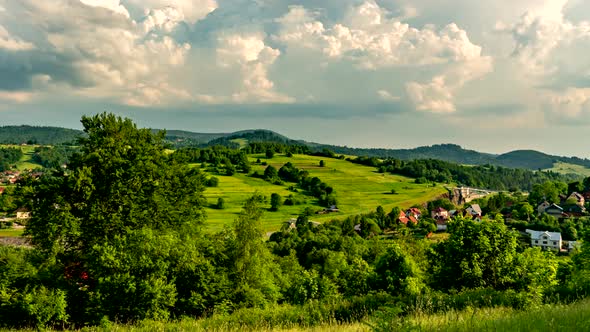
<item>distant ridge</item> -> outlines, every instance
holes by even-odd
[[[535,170],[552,168],[556,162],[566,163],[590,168],[590,160],[576,157],[567,157],[551,155],[533,150],[517,150],[498,155],[465,149],[455,144],[439,144],[408,149],[360,148],[354,148],[295,140],[270,130],[262,129],[240,130],[232,133],[202,133],[180,130],[166,130],[166,140],[175,148],[188,146],[201,147],[215,145],[222,145],[234,147],[241,146],[235,141],[248,142],[272,142],[290,145],[307,145],[313,152],[328,149],[338,154],[383,158],[393,158],[403,160],[428,159],[435,159],[467,165],[490,165]],[[19,126],[0,126],[0,144],[13,144],[32,143],[45,145],[66,144],[72,143],[84,133],[79,130],[46,126],[34,126],[23,125]],[[155,132],[160,129],[151,129]]]

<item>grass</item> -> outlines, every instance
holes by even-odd
[[[553,168],[549,169],[551,171],[564,174],[572,174],[570,173],[582,175],[586,177],[590,177],[590,168],[584,167],[584,166],[566,163],[560,162],[556,162]]]
[[[16,145],[0,145],[2,147],[20,148],[24,154],[16,164],[16,168],[21,171],[29,169],[36,169],[42,167],[38,164],[33,162],[32,159],[36,145],[28,145],[24,146]]]
[[[495,308],[477,309],[469,308],[463,311],[450,311],[435,315],[422,315],[410,317],[398,322],[395,327],[396,330],[441,331],[567,331],[586,331],[590,326],[590,300],[587,299],[578,303],[567,305],[548,305],[523,311],[506,308]]]
[[[340,325],[342,324],[338,324],[310,327],[297,327],[277,329],[270,327],[259,326],[255,328],[248,328],[241,326],[229,326],[218,328],[212,328],[204,327],[201,320],[187,319],[177,322],[168,322],[146,321],[134,326],[130,325],[118,325],[114,324],[109,326],[101,327],[87,327],[76,331],[91,332],[150,332],[154,331],[197,332],[203,331],[214,332],[239,332],[246,331],[275,332],[365,332],[369,331],[369,327],[361,323]],[[17,331],[35,331],[35,329],[22,329]],[[62,331],[73,331],[71,330],[59,330]],[[0,331],[10,331],[5,330],[0,329]]]
[[[19,237],[23,235],[24,229],[0,229],[0,237]]]
[[[311,176],[317,176],[324,182],[333,187],[338,201],[339,213],[313,216],[311,220],[323,222],[333,219],[374,211],[379,204],[388,212],[395,206],[405,208],[434,199],[447,192],[441,184],[434,187],[424,184],[415,184],[413,179],[395,175],[378,173],[375,168],[356,164],[343,160],[334,159],[303,155],[296,155],[288,157],[282,155],[269,159],[262,155],[253,155],[249,157],[253,165],[253,171],[263,172],[266,166],[255,165],[254,161],[259,158],[278,169],[287,162],[293,163],[297,168],[307,170]],[[284,197],[292,193],[286,188],[294,183],[286,183],[282,185],[274,185],[260,179],[253,178],[242,174],[237,174],[231,177],[218,176],[220,185],[216,188],[209,188],[204,192],[210,204],[214,204],[219,197],[223,197],[226,203],[227,208],[223,210],[207,209],[208,219],[207,224],[210,229],[217,230],[231,223],[237,216],[245,199],[257,191],[267,196],[274,192]],[[306,204],[292,207],[282,206],[278,212],[267,212],[263,217],[263,221],[267,230],[272,231],[279,229],[282,223],[289,219],[297,216],[305,207],[310,206],[319,209],[316,198],[305,196],[300,192],[293,195],[306,200]],[[320,160],[325,160],[325,167],[319,167]],[[397,194],[390,194],[393,188]]]

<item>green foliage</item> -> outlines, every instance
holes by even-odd
[[[430,266],[433,277],[433,287],[455,289],[485,287],[500,288],[508,286],[513,280],[512,276],[514,260],[516,256],[517,240],[517,235],[500,222],[492,221],[475,222],[471,220],[457,218],[450,222],[448,226],[450,235],[449,239],[434,246],[430,259]]]
[[[217,187],[219,183],[219,179],[216,177],[212,176],[205,181],[205,185],[208,187]]]
[[[384,290],[393,295],[415,295],[420,293],[424,287],[420,271],[411,257],[404,252],[400,246],[393,244],[388,247],[385,253],[378,257],[376,262],[375,269],[376,275],[374,285],[377,289]]]
[[[319,167],[325,167],[325,161],[324,160],[320,160],[319,165]]]
[[[220,210],[225,208],[225,201],[224,199],[220,197],[220,199],[219,197],[215,206],[216,209],[220,209]]]
[[[251,307],[264,307],[276,303],[279,296],[279,290],[276,284],[274,272],[276,268],[271,255],[264,243],[264,235],[261,224],[262,210],[260,205],[264,199],[259,195],[255,195],[245,202],[243,211],[236,220],[233,227],[235,238],[230,255],[234,263],[232,278],[235,283],[235,300],[240,306]]]
[[[205,202],[202,195],[204,178],[200,173],[170,159],[164,150],[163,134],[153,135],[148,129],[138,129],[130,120],[118,118],[111,114],[102,114],[81,119],[87,136],[80,140],[81,152],[72,156],[68,175],[61,172],[49,174],[22,186],[32,185],[32,192],[29,197],[33,210],[26,232],[31,236],[31,242],[46,256],[46,262],[55,264],[55,273],[65,275],[65,283],[69,289],[68,300],[77,304],[71,309],[75,319],[99,320],[104,316],[122,321],[149,318],[166,318],[177,297],[170,273],[171,252],[179,240],[171,230],[198,226],[203,220],[202,206]]]
[[[69,146],[61,145],[60,146],[48,147],[47,146],[41,147],[35,147],[34,153],[32,157],[32,161],[36,162],[46,168],[59,168],[63,165],[68,163],[70,157],[76,152],[77,148]]]
[[[38,287],[26,287],[24,291],[19,292],[13,289],[0,288],[0,326],[11,327],[35,327],[39,329],[49,326],[59,326],[68,321],[68,315],[66,311],[67,304],[65,291],[48,289],[43,286]]]
[[[31,144],[53,145],[64,144],[70,144],[76,141],[76,139],[83,135],[82,131],[64,128],[29,126],[24,125],[22,126],[6,126],[0,127],[0,144],[20,144],[24,143]]]
[[[548,171],[546,172],[533,171],[521,169],[514,169],[492,166],[465,166],[444,161],[431,159],[405,161],[394,159],[388,159],[382,160],[375,158],[359,157],[351,161],[360,164],[377,167],[381,173],[387,172],[415,178],[418,183],[425,183],[429,181],[444,183],[450,183],[452,182],[466,186],[502,190],[506,190],[510,188],[517,188],[523,190],[531,190],[533,185],[540,184],[550,181],[570,181],[572,177]],[[577,175],[572,178],[578,178]]]
[[[0,148],[0,171],[8,170],[13,166],[20,160],[23,155],[22,148]]]
[[[278,211],[280,207],[283,203],[282,197],[278,194],[276,193],[272,193],[271,195],[270,202],[271,206],[270,210],[273,211]]]

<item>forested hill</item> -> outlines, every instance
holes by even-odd
[[[19,125],[21,126],[4,126],[0,127],[0,144],[37,144],[48,145],[65,144],[74,142],[83,132],[79,130],[56,127]]]

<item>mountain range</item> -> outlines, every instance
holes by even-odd
[[[563,163],[590,168],[590,160],[576,157],[556,156],[533,150],[516,150],[501,154],[494,154],[465,149],[455,144],[439,144],[408,149],[364,148],[355,148],[317,143],[300,140],[294,140],[269,130],[256,129],[225,133],[200,133],[178,130],[166,130],[166,140],[175,148],[190,146],[201,147],[215,145],[238,146],[252,142],[268,141],[291,145],[305,145],[313,151],[320,151],[327,149],[337,154],[383,158],[393,158],[403,160],[426,159],[435,159],[468,165],[489,165],[536,170],[553,168],[556,163]],[[45,145],[68,144],[73,144],[76,138],[85,134],[79,130],[56,127],[32,126],[24,125],[20,126],[0,126],[0,144],[20,144],[24,143]]]

